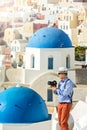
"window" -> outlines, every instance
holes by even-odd
[[[31,57],[31,68],[35,68],[35,58],[33,54]]]
[[[69,54],[66,58],[66,68],[70,68],[70,57]]]
[[[62,24],[60,28],[62,29]]]
[[[47,100],[48,102],[52,102],[53,100],[53,93],[52,89],[47,89]]]
[[[66,16],[66,20],[68,21],[68,16]]]
[[[70,15],[70,20],[72,20],[72,17]]]
[[[14,46],[12,46],[12,51],[16,52],[16,47]]]
[[[20,47],[17,46],[16,49],[17,52],[20,51]]]
[[[68,30],[68,25],[66,25],[66,30]]]
[[[66,17],[64,15],[64,21]]]
[[[65,25],[63,25],[63,29],[65,29]]]
[[[82,32],[80,28],[78,31],[78,35],[80,35],[81,31]]]
[[[53,69],[53,57],[49,57],[48,60],[48,69]]]

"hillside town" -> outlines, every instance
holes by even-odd
[[[48,0],[44,1],[40,0],[24,0],[26,1],[20,0],[9,0],[9,2],[6,0],[5,0],[0,3],[0,49],[0,54],[4,56],[5,54],[5,58],[6,68],[10,68],[10,64],[8,60],[14,60],[15,58],[17,65],[17,67],[20,66],[18,67],[22,66],[17,64],[23,64],[21,63],[20,62],[21,59],[23,63],[25,63],[25,48],[29,40],[32,36],[34,32],[35,32],[41,28],[46,27],[55,27],[61,29],[68,34],[73,44],[73,46],[87,46],[87,32],[86,34],[87,28],[87,2],[68,0]],[[9,53],[6,51],[10,51],[9,52],[11,56],[5,53]],[[1,58],[0,58],[1,60],[3,59]],[[24,68],[24,64],[23,65]]]
[[[15,130],[19,129],[28,130],[28,129],[33,130],[44,130],[44,128],[47,130],[59,130],[59,126],[57,116],[57,108],[58,96],[54,95],[52,90],[48,83],[48,81],[56,80],[58,84],[60,81],[58,74],[58,69],[61,65],[67,68],[68,75],[75,85],[73,99],[72,101],[73,105],[69,121],[69,126],[70,130],[87,130],[87,68],[87,8],[87,0],[1,0],[0,3],[0,124],[0,128],[3,127],[2,130]],[[80,50],[80,60],[77,61],[75,58],[75,51],[77,47],[85,47],[85,52],[82,50]],[[21,117],[26,112],[25,122]],[[84,61],[83,59],[83,55],[85,55]],[[47,115],[51,114],[51,118]],[[39,112],[39,107],[42,109]],[[32,115],[34,111],[34,116]],[[37,103],[35,99],[37,99]],[[21,97],[23,100],[22,102]],[[8,124],[4,123],[10,123]]]

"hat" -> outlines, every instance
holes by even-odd
[[[58,74],[61,73],[67,73],[67,68],[63,67],[59,67]]]

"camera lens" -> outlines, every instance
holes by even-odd
[[[51,81],[48,81],[48,85],[51,85]]]

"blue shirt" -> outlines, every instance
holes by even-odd
[[[63,103],[64,102],[68,103],[71,102],[72,96],[74,85],[74,84],[70,79],[66,78],[62,80],[61,79],[60,84],[59,82],[57,89],[53,92],[58,95],[58,102]]]

